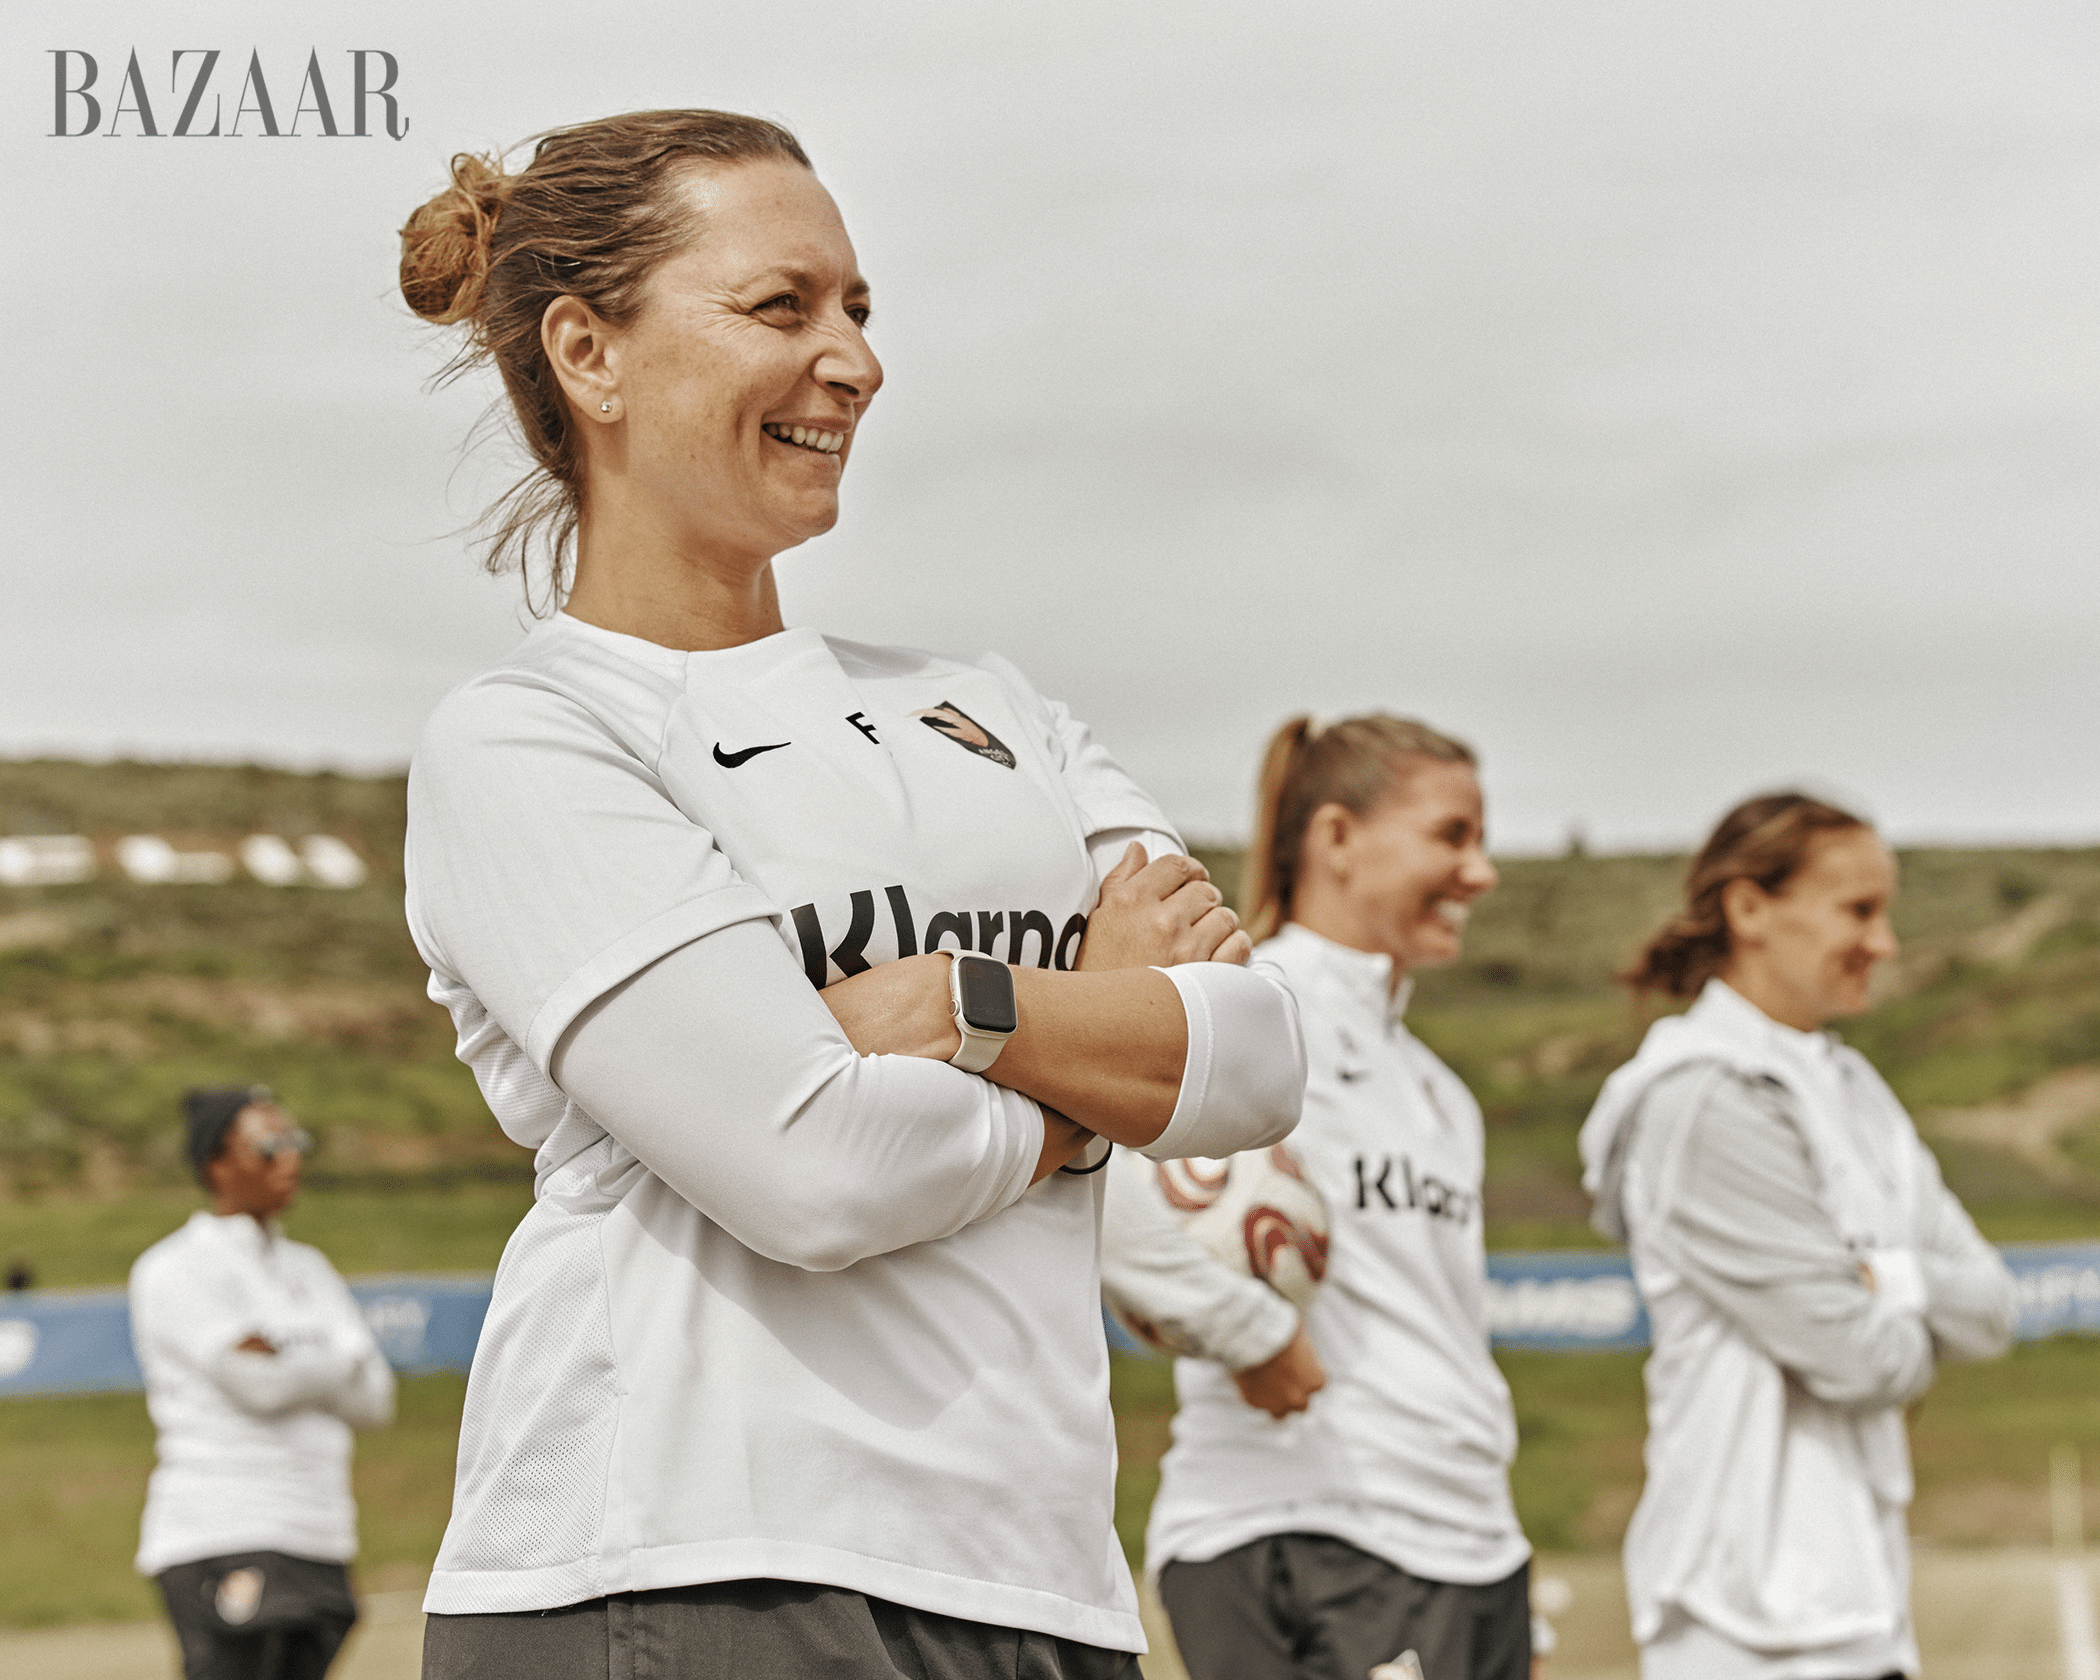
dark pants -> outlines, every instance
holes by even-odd
[[[1501,1581],[1479,1587],[1419,1579],[1338,1539],[1311,1533],[1265,1537],[1202,1563],[1174,1561],[1160,1575],[1160,1592],[1191,1680],[1364,1680],[1371,1669],[1413,1649],[1427,1680],[1528,1680],[1531,1656],[1528,1564]]]
[[[358,1616],[344,1566],[267,1551],[217,1557],[174,1566],[157,1577],[182,1653],[185,1680],[321,1680]]]
[[[428,1616],[425,1626],[422,1680],[995,1680],[1140,1680],[1136,1656],[1053,1637],[916,1610],[838,1587],[761,1579],[714,1583],[611,1596],[544,1612]]]

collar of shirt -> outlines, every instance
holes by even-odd
[[[274,1217],[263,1223],[248,1214],[217,1215],[207,1210],[199,1210],[191,1215],[187,1225],[200,1234],[206,1234],[248,1260],[266,1261],[272,1258],[283,1235],[281,1224]]]
[[[1812,1066],[1831,1067],[1842,1044],[1835,1034],[1827,1030],[1803,1031],[1775,1020],[1717,977],[1708,981],[1695,1006],[1709,1024],[1723,1031],[1766,1042],[1780,1051],[1808,1058]]]
[[[1833,1122],[1850,1135],[1871,1171],[1881,1180],[1884,1190],[1894,1193],[1900,1180],[1903,1136],[1910,1123],[1893,1097],[1881,1097],[1886,1088],[1865,1060],[1829,1029],[1804,1031],[1774,1020],[1719,979],[1709,979],[1695,1006],[1708,1024],[1753,1043],[1760,1043],[1784,1064],[1789,1062],[1818,1085]]]
[[[1308,971],[1356,1025],[1375,1027],[1381,1034],[1402,1021],[1414,988],[1413,976],[1403,974],[1396,989],[1392,980],[1393,959],[1385,953],[1367,952],[1340,944],[1297,923],[1289,923],[1263,947],[1264,953],[1280,959],[1284,966]]]

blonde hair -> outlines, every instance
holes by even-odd
[[[1776,893],[1804,866],[1814,841],[1823,834],[1869,827],[1862,819],[1836,806],[1799,792],[1783,791],[1752,798],[1732,809],[1716,827],[1687,871],[1683,908],[1646,944],[1634,962],[1616,978],[1640,996],[1655,990],[1677,999],[1693,997],[1727,964],[1732,948],[1723,897],[1728,884],[1741,878],[1756,882],[1766,893]]]
[[[1397,788],[1411,757],[1478,767],[1471,747],[1418,721],[1375,712],[1316,728],[1310,715],[1291,718],[1276,731],[1265,752],[1258,777],[1254,831],[1242,869],[1241,924],[1257,943],[1273,934],[1291,917],[1303,840],[1313,813],[1333,802],[1362,817]]]
[[[677,190],[680,166],[776,159],[812,167],[792,133],[764,119],[703,109],[632,113],[551,131],[539,137],[526,168],[508,175],[498,158],[461,154],[451,160],[449,185],[413,213],[401,230],[400,289],[411,310],[434,324],[464,326],[467,339],[440,378],[492,361],[503,379],[520,436],[536,465],[483,515],[485,567],[494,574],[516,568],[524,575],[527,608],[541,617],[560,605],[581,510],[582,463],[566,400],[541,343],[541,320],[554,299],[574,295],[615,326],[635,319],[650,272],[702,231]],[[534,599],[530,560],[543,549],[549,577],[544,606]]]

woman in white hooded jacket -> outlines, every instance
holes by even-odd
[[[2009,1274],[1948,1189],[1900,1103],[1867,1061],[1821,1029],[1866,1007],[1869,972],[1898,948],[1887,918],[1896,887],[1895,861],[1873,830],[1851,814],[1797,793],[1750,799],[1724,818],[1692,866],[1683,909],[1624,978],[1639,991],[1697,998],[1688,1012],[1655,1023],[1636,1057],[1610,1077],[1582,1133],[1581,1148],[1600,1231],[1626,1243],[1653,1322],[1646,1486],[1625,1540],[1625,1576],[1644,1680],[1864,1680],[1917,1672],[1905,1520],[1913,1486],[1903,1408],[1929,1387],[1938,1359],[1989,1359],[2009,1345],[2015,1303]]]

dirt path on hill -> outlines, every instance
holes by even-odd
[[[2063,1137],[2100,1117],[2100,1064],[2068,1068],[2041,1080],[2011,1098],[1967,1109],[1926,1111],[1920,1115],[1920,1128],[1932,1136],[2005,1150],[2057,1185],[2090,1190],[2096,1187],[2096,1177],[2067,1156],[2061,1146]]]

